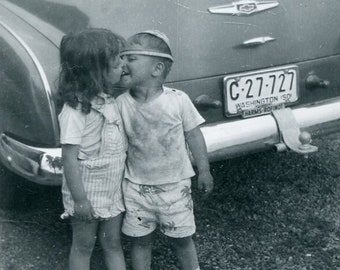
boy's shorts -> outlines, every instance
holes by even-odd
[[[146,236],[155,230],[158,225],[162,233],[170,237],[177,238],[181,238],[193,235],[196,229],[193,211],[193,202],[191,196],[191,179],[186,179],[175,183],[159,185],[146,185],[136,184],[124,178],[123,183],[123,191],[126,210],[122,228],[122,232],[128,236],[137,237]]]

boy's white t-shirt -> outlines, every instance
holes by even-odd
[[[117,98],[117,103],[121,114],[129,144],[128,148],[125,177],[131,181],[138,184],[154,185],[174,183],[195,175],[187,151],[184,133],[191,130],[201,124],[205,121],[195,108],[187,94],[181,91],[163,87],[164,91],[161,95],[146,103],[139,103],[132,98],[128,91]]]

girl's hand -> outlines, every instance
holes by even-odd
[[[84,200],[86,201],[76,202],[75,201],[74,208],[74,217],[79,219],[82,220],[92,220],[93,218],[93,214],[94,212],[91,204],[89,200]]]
[[[210,172],[211,171],[207,171],[200,173],[198,176],[198,188],[203,191],[207,195],[211,193],[213,189],[214,185],[213,178]]]

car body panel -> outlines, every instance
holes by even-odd
[[[69,31],[89,26],[94,27],[105,27],[126,37],[141,30],[158,28],[165,32],[169,37],[175,59],[181,59],[180,65],[174,67],[169,80],[176,81],[220,75],[220,74],[250,70],[319,58],[340,53],[340,34],[338,12],[340,8],[340,3],[336,0],[330,0],[326,2],[315,0],[305,0],[297,2],[288,0],[281,0],[277,8],[248,17],[219,15],[209,13],[207,9],[212,6],[225,3],[230,1],[203,1],[191,0],[184,1],[152,0],[142,3],[137,0],[114,1],[105,0],[99,1],[89,0],[25,1],[24,5],[18,0],[12,2],[17,2],[26,7],[31,3],[39,6],[39,11],[46,2],[48,6],[52,3],[58,4],[59,8],[67,10],[73,5],[78,9],[78,14],[89,20],[83,20],[83,26],[73,22],[78,18],[62,18],[69,20]],[[273,36],[276,40],[267,44],[262,48],[242,49],[237,47],[245,41],[258,36]],[[52,5],[46,12],[51,12]],[[156,11],[170,11],[168,13]]]
[[[10,134],[22,140],[38,146],[57,145],[59,140],[59,133],[54,100],[55,96],[54,83],[59,70],[59,66],[56,61],[58,58],[58,48],[49,41],[20,18],[4,8],[1,11],[0,24],[1,46],[1,62],[7,64],[2,66],[1,81],[7,84],[1,88],[7,89],[4,93],[1,100],[1,113],[6,121],[1,121],[1,131]]]
[[[38,17],[66,31],[78,30],[87,27],[105,27],[126,37],[136,32],[147,29],[161,29],[169,36],[175,60],[174,65],[167,81],[175,87],[184,85],[184,90],[189,92],[190,96],[194,99],[198,96],[198,91],[205,91],[223,102],[221,78],[228,74],[249,71],[295,63],[303,63],[310,60],[326,58],[340,53],[340,29],[336,26],[340,24],[340,19],[337,13],[340,9],[340,3],[336,0],[331,0],[326,3],[315,0],[306,0],[297,2],[286,0],[281,0],[276,8],[250,16],[234,16],[209,13],[207,8],[231,2],[225,1],[201,1],[188,0],[179,2],[164,0],[151,0],[144,4],[137,0],[115,1],[103,0],[99,2],[91,0],[63,0],[53,1],[35,0],[25,1],[11,0],[34,13]],[[301,70],[299,88],[301,92],[299,104],[320,100],[324,93],[324,98],[337,96],[340,82],[332,79],[336,76],[336,69],[331,62],[328,66],[321,60],[322,66],[314,65],[308,70]],[[330,88],[314,92],[310,96],[310,91],[306,90],[305,82],[310,72],[316,72],[320,78],[331,81]],[[242,46],[243,42],[253,38],[271,36],[276,39],[271,42],[252,47]],[[211,81],[212,76],[217,87],[189,89],[197,81],[207,80]],[[45,31],[38,28],[52,40],[57,40],[56,31]],[[223,119],[225,114],[221,113],[218,118]],[[65,14],[60,23],[61,12]],[[54,8],[60,12],[53,13]],[[160,10],[170,12],[156,12]],[[324,18],[328,18],[326,24]],[[218,115],[215,110],[213,114]],[[202,112],[205,118],[206,113]]]
[[[47,0],[0,0],[0,38],[4,39],[2,47],[11,53],[4,62],[8,63],[4,70],[9,73],[1,87],[7,97],[0,104],[0,109],[6,117],[0,123],[0,133],[6,134],[0,138],[0,159],[11,169],[32,181],[49,184],[58,184],[58,181],[46,182],[49,173],[61,173],[58,127],[56,117],[58,112],[56,90],[59,66],[58,47],[64,33],[81,30],[87,27],[103,27],[127,37],[139,31],[150,29],[158,29],[166,33],[169,37],[175,62],[166,82],[167,86],[183,90],[189,95],[206,121],[202,128],[211,161],[229,158],[275,147],[279,150],[290,149],[304,154],[315,150],[306,140],[300,141],[299,135],[303,130],[319,136],[338,130],[340,123],[340,27],[340,2],[336,0],[323,1],[311,0],[292,1],[288,0],[278,0],[276,6],[258,13],[233,15],[223,14],[212,14],[209,9],[217,6],[243,4],[257,5],[262,1],[248,0],[231,1],[215,0],[150,0],[143,2],[136,0]],[[297,88],[299,99],[278,112],[243,119],[241,113],[232,116],[226,112],[225,76],[248,72],[259,73],[267,69],[289,66],[296,66],[298,74]],[[14,160],[25,160],[25,170],[14,169]],[[292,132],[283,119],[293,119]],[[16,58],[17,65],[13,64],[13,73],[9,72],[11,60]],[[19,152],[27,153],[28,159],[23,159]],[[20,65],[24,68],[15,71]]]
[[[322,100],[335,97],[340,95],[340,84],[339,80],[340,62],[340,56],[334,56],[330,57],[307,61],[299,63],[300,81],[299,80],[300,96],[299,101],[297,105],[303,106],[303,104],[312,103]],[[176,82],[172,82],[167,85],[179,89],[185,89],[186,93],[188,93],[192,100],[194,100],[199,96],[209,93],[209,96],[214,100],[219,100],[223,101],[223,81],[224,75],[217,76],[192,80]],[[209,124],[217,121],[225,121],[226,119],[223,106],[215,108],[201,109],[200,112]],[[322,78],[328,79],[331,83],[328,88],[306,89],[306,80],[308,77],[310,72],[316,73]],[[236,117],[232,118],[229,118],[228,121],[236,121],[240,120],[240,117]],[[212,91],[218,89],[220,91]]]

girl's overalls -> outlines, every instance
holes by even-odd
[[[86,192],[88,200],[90,201],[95,213],[95,218],[110,218],[116,216],[125,210],[122,195],[121,185],[123,177],[126,155],[126,142],[121,120],[117,105],[113,98],[105,98],[105,106],[101,105],[91,107],[101,113],[104,117],[104,122],[101,135],[101,144],[98,156],[84,160],[79,160],[79,166],[83,182],[84,188]],[[67,217],[74,214],[74,203],[70,192],[64,178],[62,187],[63,199],[65,211],[61,218]]]

